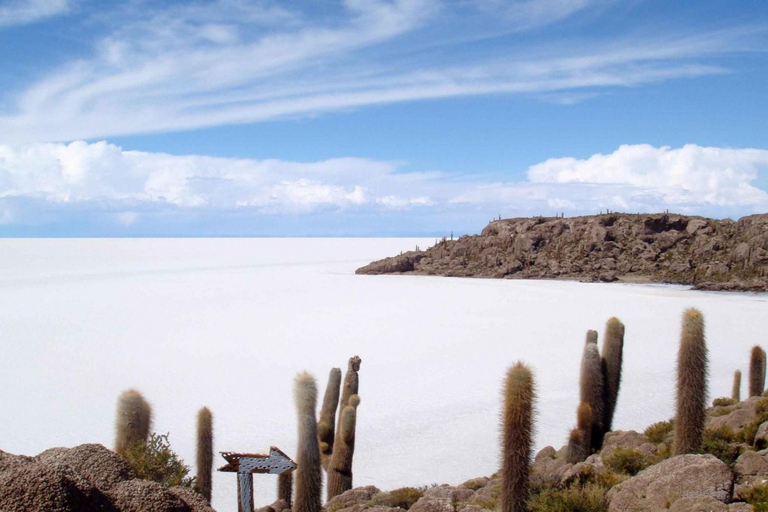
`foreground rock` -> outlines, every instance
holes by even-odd
[[[610,503],[609,512],[635,512],[671,509],[677,500],[688,499],[687,506],[679,505],[680,510],[691,510],[688,506],[703,501],[726,503],[731,500],[733,485],[733,475],[727,465],[712,455],[679,455],[663,461],[641,472],[636,476],[619,484],[611,489],[606,496]]]
[[[768,214],[754,215],[736,221],[663,214],[607,214],[603,215],[568,218],[522,218],[493,221],[478,235],[443,241],[424,251],[412,251],[372,263],[357,270],[358,274],[380,274],[403,273],[468,277],[572,279],[586,281],[662,282],[694,285],[698,289],[768,291]]]
[[[130,468],[120,456],[99,444],[87,444],[71,448],[56,448],[48,450],[35,457],[17,456],[0,451],[0,509],[4,512],[209,512],[215,512],[200,495],[189,489],[183,488],[167,489],[156,483],[135,479]]]

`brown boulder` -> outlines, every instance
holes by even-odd
[[[31,461],[22,462],[18,460],[0,474],[0,510],[7,512],[83,512],[116,511],[102,492],[78,474],[67,464],[57,464],[45,465]]]
[[[737,460],[732,469],[736,475],[734,493],[734,499],[743,499],[744,493],[755,486],[768,483],[768,450],[757,452],[749,450],[743,453]]]
[[[732,412],[723,415],[711,417],[707,420],[706,428],[713,429],[719,428],[724,426],[730,428],[736,432],[740,431],[745,426],[757,419],[756,405],[763,397],[752,397],[734,406],[729,406],[729,409],[733,408]]]
[[[372,499],[374,495],[381,492],[377,487],[370,485],[372,486],[366,486],[354,488],[334,497],[326,504],[325,508],[331,508],[340,509],[361,503],[366,503]]]
[[[668,508],[669,512],[728,512],[729,509],[727,505],[716,499],[708,496],[704,497],[698,496],[700,497],[690,497],[677,500]]]
[[[192,512],[191,508],[175,494],[158,483],[150,481],[134,479],[115,485],[108,493],[116,507],[122,512]]]
[[[664,510],[681,498],[711,497],[723,503],[730,501],[733,487],[733,475],[727,465],[712,455],[679,455],[663,461],[642,471],[634,477],[619,484],[610,490],[606,496],[610,503],[609,512],[637,512],[653,510]]]
[[[99,444],[84,444],[71,448],[53,448],[45,451],[33,458],[42,465],[66,464],[81,476],[87,479],[102,491],[107,491],[117,484],[135,477],[130,467],[121,456]]]

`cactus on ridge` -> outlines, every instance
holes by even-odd
[[[534,404],[536,397],[533,375],[530,369],[519,361],[508,370],[504,383],[503,396],[504,403],[501,421],[502,437],[502,466],[501,471],[500,512],[526,512],[529,493],[529,480],[531,460],[532,439],[534,427]]]
[[[129,389],[121,394],[118,401],[116,420],[116,425],[115,452],[121,455],[124,455],[129,446],[137,442],[147,440],[150,432],[152,416],[151,406],[137,390]]]
[[[758,396],[762,395],[765,387],[766,357],[765,351],[759,346],[755,345],[751,351],[750,359],[749,382],[749,397]]]
[[[332,368],[330,372],[317,427],[322,467],[326,470],[332,454],[334,445],[336,413],[339,401],[341,381],[341,372],[340,368]]]
[[[583,402],[579,406],[577,412],[577,427],[571,431],[566,451],[566,458],[568,463],[575,464],[584,461],[590,454],[591,430],[592,432],[593,415],[591,407],[587,403]]]
[[[738,402],[742,401],[740,399],[741,375],[741,370],[735,370],[734,375],[733,381],[731,398]]]
[[[317,403],[317,388],[315,380],[311,375],[305,372],[296,377],[294,385],[294,397],[297,411],[298,427],[298,440],[296,460],[297,466],[295,478],[295,497],[292,512],[320,512],[322,507],[321,499],[322,487],[322,473],[317,435],[317,428],[315,411]]]
[[[352,488],[353,478],[352,467],[355,443],[356,423],[356,412],[360,402],[359,394],[350,396],[348,403],[341,412],[339,427],[339,436],[336,440],[328,468],[327,495],[328,500]]]
[[[200,492],[210,504],[211,500],[212,486],[213,452],[213,433],[212,412],[206,407],[202,407],[198,413],[197,420],[197,440],[196,467],[197,471],[196,480],[196,485]]]
[[[281,474],[278,477],[278,491],[277,496],[278,500],[284,500],[287,504],[289,509],[292,507],[293,485],[293,471],[289,471]]]
[[[604,416],[600,444],[602,446],[602,436],[611,431],[620,387],[623,356],[623,350],[625,327],[617,318],[614,317],[608,320],[603,341],[602,354],[602,363],[604,371]]]
[[[677,361],[677,382],[676,413],[674,425],[674,453],[678,455],[697,452],[700,447],[706,419],[707,377],[708,370],[707,351],[704,334],[704,320],[700,311],[692,308],[685,311],[683,317],[680,344]]]
[[[604,413],[604,396],[603,367],[602,360],[597,347],[597,332],[592,329],[587,332],[580,372],[580,401],[588,404],[592,410],[592,426],[590,440],[590,451],[599,450],[602,444]]]

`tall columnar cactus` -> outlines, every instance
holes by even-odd
[[[284,500],[287,504],[290,509],[292,505],[293,485],[293,471],[280,474],[278,478],[278,500]]]
[[[604,415],[604,389],[602,360],[597,345],[597,332],[592,329],[587,332],[580,372],[580,401],[588,404],[592,410],[592,424],[590,440],[590,451],[599,450],[602,444]]]
[[[765,385],[766,353],[761,347],[756,345],[752,348],[750,360],[749,381],[749,397],[756,396],[760,396],[763,392]]]
[[[341,372],[340,368],[333,368],[330,372],[317,427],[322,467],[326,470],[332,454],[334,446],[335,428],[336,412],[339,401],[341,381]]]
[[[534,404],[536,396],[533,375],[530,369],[520,361],[508,370],[504,384],[503,395],[504,402],[502,420],[502,468],[500,496],[501,504],[501,512],[525,512],[529,493],[529,480],[533,431],[534,427]]]
[[[574,464],[584,461],[590,454],[590,447],[593,416],[592,409],[587,403],[583,402],[579,405],[577,412],[577,427],[571,431],[568,442],[566,453],[567,462]]]
[[[602,436],[611,431],[621,380],[625,326],[617,318],[613,317],[607,321],[602,350],[602,363],[604,371],[604,415]]]
[[[116,428],[115,451],[123,456],[129,446],[139,441],[147,441],[150,432],[152,415],[151,406],[137,390],[129,389],[121,394],[118,401],[116,420]]]
[[[704,320],[701,312],[695,309],[689,309],[684,312],[680,344],[677,361],[677,380],[676,415],[674,425],[675,444],[674,449],[675,454],[695,453],[700,447],[706,418],[707,376],[708,371],[707,352],[704,335]]]
[[[321,508],[322,477],[315,411],[317,403],[317,388],[315,380],[311,375],[305,372],[296,377],[294,387],[294,397],[297,411],[298,427],[297,466],[296,472],[295,500],[292,512],[320,512]]]
[[[735,370],[734,375],[732,390],[732,399],[737,400],[735,401],[740,401],[741,374],[741,370]]]
[[[197,420],[197,443],[196,466],[197,471],[196,480],[196,484],[200,492],[210,504],[212,489],[213,448],[213,425],[212,412],[206,407],[202,407],[198,413]]]
[[[356,422],[356,411],[361,399],[357,394],[350,396],[348,403],[341,412],[339,427],[339,436],[336,440],[328,468],[327,496],[328,500],[352,488],[352,466],[355,444]]]

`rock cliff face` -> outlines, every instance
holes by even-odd
[[[455,240],[443,240],[425,251],[412,251],[372,263],[357,270],[357,274],[381,274],[402,273],[470,277],[536,279],[568,279],[586,281],[656,282],[694,285],[698,289],[768,291],[768,214],[753,215],[735,221],[667,214],[612,214],[567,218],[518,218],[493,221],[479,235],[463,236]]]

